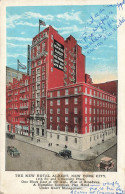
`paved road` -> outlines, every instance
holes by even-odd
[[[20,157],[16,158],[12,158],[11,156],[6,153],[6,170],[9,171],[97,171],[97,165],[102,157],[104,156],[108,156],[113,158],[115,162],[115,166],[112,170],[112,171],[116,171],[116,156],[117,158],[116,150],[117,146],[112,147],[112,148],[104,153],[100,156],[94,160],[88,161],[79,161],[71,159],[66,160],[62,158],[55,156],[54,152],[49,151],[20,141],[16,140],[12,140],[7,138],[6,142],[6,146],[15,146],[21,153]]]

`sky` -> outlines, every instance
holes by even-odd
[[[7,66],[12,68],[17,69],[17,59],[19,59],[22,64],[27,65],[27,45],[32,43],[32,38],[38,34],[39,26],[39,19],[43,20],[46,24],[46,26],[41,26],[41,31],[50,25],[54,27],[58,32],[61,35],[66,39],[70,35],[74,36],[78,43],[82,47],[82,52],[86,57],[86,73],[90,74],[92,78],[94,83],[97,83],[109,81],[117,79],[117,30],[112,29],[116,27],[117,19],[117,12],[116,7],[112,7],[100,5],[94,5],[78,6],[73,6],[29,6],[23,6],[7,7],[6,12],[6,34],[7,56]]]

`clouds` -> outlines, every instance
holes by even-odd
[[[27,58],[27,53],[22,53],[24,54],[18,53],[16,53],[10,54],[8,52],[7,57],[17,58],[16,59],[21,56]]]
[[[54,18],[54,16],[49,14],[47,15],[43,15],[39,13],[31,12],[25,12],[21,15],[16,15],[18,14],[12,15],[7,15],[7,28],[14,28],[18,25],[28,26],[33,27],[38,27],[39,23],[38,25],[38,19],[37,22],[35,23],[33,22],[35,21],[31,19],[37,19],[43,18],[41,19],[52,21]],[[32,22],[27,22],[26,20],[30,20]]]
[[[27,41],[31,41],[33,39],[29,38],[17,37],[7,37],[7,40],[11,40],[20,41],[25,41],[23,42]]]
[[[76,25],[71,25],[73,26],[69,26],[57,28],[54,28],[59,31],[61,35],[68,34],[72,34],[74,32],[78,32],[76,33],[81,32],[84,30]]]
[[[51,22],[54,18],[54,16],[49,14],[45,15],[39,14],[41,13],[30,12],[26,12],[25,11],[24,16],[30,18],[34,18],[38,19],[41,18],[45,20],[50,20]]]
[[[80,16],[81,16],[81,12],[79,11],[75,12],[73,9],[71,13],[69,12],[64,12],[66,13],[56,15],[56,19],[57,18],[60,20],[64,19],[62,20],[66,21],[64,20],[69,21],[76,21],[80,23],[81,24],[83,24],[84,23]]]
[[[69,21],[67,22],[74,21],[79,22],[79,24],[83,24],[84,23],[82,19],[81,18],[81,12],[79,11],[75,12],[73,9],[72,12],[65,12],[61,14],[57,14],[55,15],[49,14],[43,15],[37,12],[25,12],[21,15],[16,15],[18,14],[13,15],[9,15],[8,13],[7,18],[7,28],[13,28],[17,26],[17,25],[21,25],[33,27],[38,27],[38,20],[37,23],[35,23],[33,22],[37,19],[42,19],[46,21],[47,22],[51,22],[55,20],[56,22],[56,20],[58,21],[62,21],[63,23]],[[33,19],[31,22],[27,22],[26,20],[30,19],[28,20]]]
[[[7,50],[8,63],[13,62],[18,58],[25,63],[27,62],[27,44],[31,44],[33,37],[37,35],[39,31],[38,26],[39,28],[39,19],[43,20],[47,25],[44,27],[41,26],[41,30],[47,27],[50,25],[54,27],[58,32],[61,35],[66,39],[70,34],[77,40],[78,44],[82,47],[83,52],[86,56],[86,65],[87,73],[92,74],[95,78],[96,74],[98,76],[107,72],[109,75],[109,71],[112,71],[113,65],[116,66],[117,57],[115,57],[115,61],[112,57],[116,56],[115,54],[117,47],[116,41],[116,37],[117,37],[115,33],[110,36],[101,46],[96,47],[96,41],[88,46],[90,47],[94,46],[94,50],[91,54],[87,54],[87,49],[85,49],[86,43],[83,39],[84,35],[88,37],[93,33],[93,29],[96,28],[96,31],[94,31],[94,36],[98,37],[101,33],[103,40],[105,34],[106,36],[106,32],[101,28],[100,24],[98,28],[96,27],[99,23],[101,19],[105,17],[105,12],[101,13],[98,17],[95,18],[95,15],[101,7],[99,6],[72,6],[53,6],[25,7],[11,7],[7,8]],[[113,14],[114,15],[110,15],[111,21],[115,21],[117,15]],[[94,17],[95,19],[92,25],[91,23],[91,16]],[[112,27],[114,27],[115,22],[112,22]],[[112,65],[111,69],[107,66]],[[98,72],[95,71],[98,69]],[[107,31],[108,34],[108,28]],[[101,80],[101,75],[100,78]]]
[[[8,41],[7,46],[10,47],[26,47],[28,45],[26,44],[19,44],[9,43]]]

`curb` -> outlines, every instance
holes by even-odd
[[[109,147],[107,148],[109,149],[107,149],[98,155],[91,157],[93,158],[87,159],[81,159],[71,158],[71,159],[79,161],[90,161],[95,159],[110,149],[116,145],[117,145],[117,142]],[[52,150],[36,145],[37,144],[33,144],[29,142],[23,141],[25,140],[20,140],[16,138],[15,139],[15,140],[23,142],[37,147],[42,149],[50,151],[55,153],[57,152]],[[90,156],[89,155],[89,157],[90,157]]]

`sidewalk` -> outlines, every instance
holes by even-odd
[[[72,158],[76,160],[90,160],[94,159],[103,153],[107,150],[114,146],[116,143],[117,145],[117,138],[116,136],[112,138],[99,145],[94,146],[93,148],[85,151],[82,151],[72,150]],[[37,142],[37,138],[35,138],[32,140],[31,141],[31,137],[24,136],[18,135],[16,134],[15,138],[20,141],[24,141],[23,142],[31,144],[38,147],[42,147],[41,148],[49,150],[53,152],[58,152],[63,149],[64,149],[64,147],[58,146],[49,146],[47,140],[44,138],[40,138],[40,142]]]

